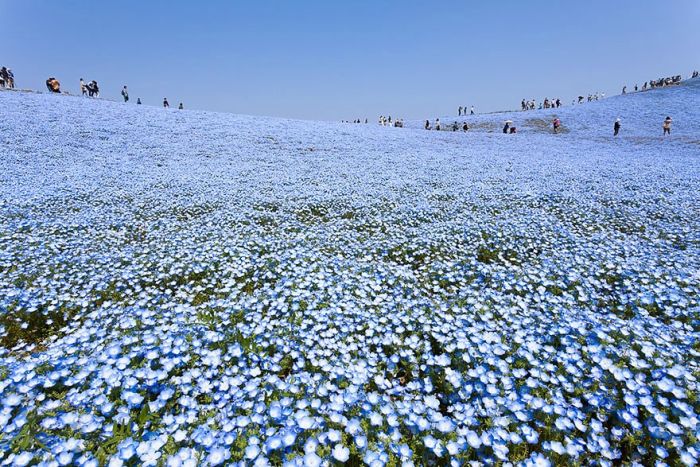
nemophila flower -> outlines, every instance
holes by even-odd
[[[340,462],[345,462],[349,459],[350,451],[348,448],[340,444],[336,444],[332,451],[332,455],[334,459]]]
[[[207,455],[206,462],[210,465],[219,465],[225,462],[227,458],[227,451],[224,449],[214,449]],[[246,457],[251,459],[253,458],[248,456],[248,449],[246,449]]]
[[[248,445],[245,450],[245,455],[247,459],[253,459],[257,457],[260,452],[259,446],[255,445]]]
[[[322,462],[322,459],[314,452],[307,452],[304,456],[303,458],[303,462],[305,466],[314,467],[320,466]]]
[[[30,453],[25,451],[18,454],[13,457],[11,462],[15,465],[18,466],[22,467],[27,465],[33,460],[34,456]]]

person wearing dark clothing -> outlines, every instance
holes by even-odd
[[[664,135],[670,135],[671,133],[671,128],[672,120],[670,116],[668,116],[664,121],[663,125],[663,129]]]
[[[621,121],[618,117],[615,122],[614,125],[614,136],[618,136],[619,132],[621,128]]]
[[[127,87],[125,84],[121,92],[122,97],[123,96],[125,104],[127,101],[128,103],[129,97]]]
[[[429,120],[426,120],[424,127],[426,130],[430,130],[431,128]]]
[[[136,103],[137,105],[141,105],[142,103],[140,99],[141,98],[137,98],[137,102]]]
[[[163,103],[163,107],[165,108],[169,108],[169,104],[166,97],[165,99],[164,97]]]
[[[504,134],[508,134],[510,129],[510,122],[505,122],[505,124],[502,131],[503,131]]]
[[[465,122],[462,127],[463,131],[467,132],[469,129],[468,124]]]
[[[178,107],[179,110],[183,110],[184,108],[183,103],[181,102]]]
[[[89,83],[88,83],[86,87],[88,92],[89,97],[99,97],[99,87],[96,81],[93,80]]]
[[[48,91],[54,93],[60,93],[60,84],[58,80],[53,77],[52,77],[48,79],[47,78],[46,84]]]
[[[458,116],[462,116],[462,108],[461,105],[458,109]]]

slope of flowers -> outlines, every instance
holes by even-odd
[[[599,101],[573,105],[566,101],[562,108],[523,112],[516,111],[460,117],[450,116],[440,117],[444,130],[455,121],[469,123],[471,132],[501,132],[504,120],[511,120],[520,133],[552,133],[552,121],[555,116],[560,118],[564,132],[571,132],[580,135],[584,134],[591,139],[608,138],[612,135],[614,121],[620,117],[622,126],[621,135],[625,137],[631,137],[638,142],[649,142],[662,134],[662,123],[667,116],[671,116],[674,120],[673,132],[678,138],[698,142],[698,112],[692,108],[697,103],[700,92],[700,78],[686,80],[680,85],[609,97]],[[407,127],[418,129],[424,126],[425,120],[405,122]],[[427,116],[433,124],[435,116]]]
[[[212,465],[238,462],[244,465],[399,465],[492,464],[500,461],[526,465],[616,463],[695,465],[700,457],[700,313],[700,145],[688,137],[611,140],[580,130],[561,135],[454,134],[163,110],[55,96],[0,93],[0,342],[0,456],[5,464]],[[685,89],[683,110],[675,120],[697,120],[700,96]],[[680,106],[669,93],[667,105]]]

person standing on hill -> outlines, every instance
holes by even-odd
[[[460,106],[458,109],[458,116],[462,116],[462,112],[463,108]]]
[[[87,88],[86,84],[83,79],[84,78],[80,78],[80,87],[81,95],[84,96],[87,94]]]
[[[617,118],[614,124],[614,136],[618,136],[619,132],[621,128],[621,122],[620,118]]]
[[[475,111],[474,106],[472,106],[470,112],[471,115],[475,115]]]
[[[164,97],[163,103],[163,107],[165,108],[169,108],[169,104],[166,97],[165,99]]]
[[[557,118],[555,118],[552,123],[553,123],[553,129],[555,134],[558,134],[561,124],[560,120]]]
[[[124,102],[127,103],[129,99],[129,96],[126,84],[122,89],[121,94],[124,98]]]
[[[141,105],[142,103],[140,98],[137,98],[137,102],[136,103],[137,105]]]
[[[672,120],[670,116],[667,116],[663,124],[663,130],[664,136],[667,135],[671,136],[671,128]]]
[[[179,110],[183,110],[184,108],[184,106],[182,102],[181,102],[178,107]]]

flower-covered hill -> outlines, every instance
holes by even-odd
[[[568,101],[560,109],[547,109],[523,112],[519,111],[472,115],[464,117],[446,116],[439,117],[444,126],[450,125],[455,121],[469,123],[472,132],[500,132],[505,120],[511,120],[519,132],[532,133],[552,133],[551,121],[556,117],[560,119],[564,129],[572,138],[581,137],[594,139],[599,138],[607,138],[612,135],[614,122],[617,118],[621,119],[623,136],[632,137],[634,142],[644,142],[657,139],[662,133],[662,125],[665,118],[670,115],[674,120],[673,133],[679,138],[695,142],[700,141],[698,133],[698,105],[700,105],[700,78],[686,80],[678,85],[610,97],[602,100],[572,106]],[[423,128],[425,120],[407,122],[406,127]]]
[[[699,454],[700,302],[700,147],[688,127],[697,120],[698,89],[690,87],[627,97],[625,122],[672,109],[678,133],[662,141],[656,123],[647,137],[604,137],[587,122],[618,113],[619,98],[570,110],[568,133],[468,134],[260,118],[135,106],[62,96],[0,92],[0,413],[0,455],[6,464],[282,464],[459,465],[469,461],[553,464],[582,463],[696,464]]]

